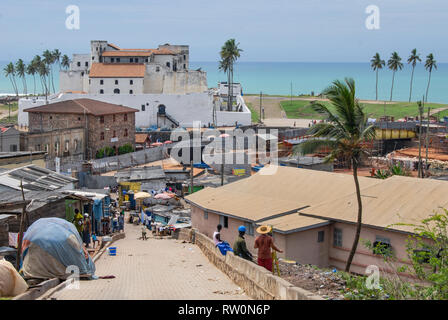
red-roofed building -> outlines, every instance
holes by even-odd
[[[50,159],[57,157],[71,157],[75,159],[87,159],[94,158],[99,150],[109,146],[116,151],[120,147],[129,143],[135,149],[135,115],[136,109],[90,99],[73,99],[27,109],[24,111],[29,113],[28,150],[39,151],[46,151]]]
[[[164,44],[152,49],[126,49],[102,40],[92,40],[90,54],[75,54],[68,70],[61,70],[60,75],[60,87],[62,92],[82,91],[91,94],[135,94],[158,93],[181,94],[207,91],[206,73],[199,70],[189,70],[189,46]]]

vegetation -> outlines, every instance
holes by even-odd
[[[360,102],[364,111],[368,116],[370,118],[374,118],[378,119],[385,115],[391,116],[397,119],[404,118],[405,116],[414,117],[419,115],[418,106],[417,102],[405,102],[381,103],[364,103]],[[313,101],[299,100],[293,100],[291,106],[290,101],[280,101],[281,108],[283,108],[288,118],[322,119],[325,118],[313,109],[312,106]],[[429,106],[432,109],[446,107],[446,105],[433,103],[425,103],[425,106]],[[333,106],[328,101],[322,101],[319,103],[326,105],[330,110],[334,110]],[[441,111],[435,115],[442,117],[448,115],[448,110],[446,111]]]
[[[301,144],[297,145],[294,149],[294,153],[307,154],[313,153],[323,147],[329,148],[330,152],[326,159],[327,162],[342,157],[349,160],[352,167],[358,205],[358,212],[356,232],[352,248],[350,252],[345,270],[349,272],[350,268],[359,240],[361,230],[362,216],[362,203],[357,171],[362,157],[366,152],[366,141],[374,140],[375,132],[373,125],[367,125],[367,116],[356,98],[355,84],[353,79],[346,78],[344,82],[337,80],[329,87],[323,91],[333,107],[331,111],[325,104],[317,102],[312,104],[313,109],[324,116],[327,122],[317,123],[309,130],[310,135],[318,139],[311,139]]]
[[[14,115],[12,115],[9,119],[9,116],[7,116],[3,118],[0,119],[0,124],[18,124],[18,115],[16,114]]]
[[[381,179],[385,179],[389,177],[394,175],[405,176],[409,176],[410,174],[410,172],[404,168],[399,164],[398,165],[394,165],[389,167],[389,169],[383,170],[380,169],[376,171],[374,177],[377,178]]]
[[[374,100],[378,100],[378,71],[384,67],[385,65],[385,61],[381,59],[379,53],[376,53],[371,60],[371,66],[374,71],[376,71],[376,99]]]
[[[104,158],[105,152],[104,148],[102,148],[98,150],[95,156],[97,160],[98,159]]]
[[[246,105],[249,109],[251,113],[251,119],[252,123],[258,123],[260,118],[260,116],[258,112],[254,109],[252,103],[246,103]]]
[[[228,39],[224,44],[221,49],[220,54],[221,60],[219,63],[219,69],[227,73],[228,81],[228,100],[227,104],[228,108],[228,111],[232,111],[233,102],[232,104],[233,96],[233,78],[234,64],[240,56],[240,54],[243,50],[238,47],[240,43],[236,43],[234,39]]]
[[[390,98],[390,101],[392,101],[393,91],[394,84],[395,72],[399,69],[400,71],[403,67],[403,63],[401,63],[401,56],[400,58],[397,52],[393,52],[391,57],[388,61],[388,67],[393,71],[392,82]]]
[[[112,148],[108,146],[106,146],[104,151],[107,157],[110,157],[115,155],[115,150]]]
[[[428,100],[428,94],[430,83],[432,71],[433,69],[437,69],[436,61],[435,61],[432,53],[431,53],[426,57],[425,68],[429,73],[428,83],[426,91],[425,102],[429,101]]]
[[[129,153],[134,151],[133,146],[130,144],[126,144],[124,145],[120,147],[119,146],[118,152],[120,155],[123,154]]]
[[[417,52],[417,49],[413,49],[411,52],[411,54],[408,59],[407,62],[412,65],[412,69],[410,87],[409,102],[411,101],[412,93],[412,88],[414,72],[415,67],[417,63],[417,62],[421,62],[421,60],[420,56]]]

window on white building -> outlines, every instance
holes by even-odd
[[[141,106],[141,111],[145,111],[145,106],[143,103]]]
[[[100,94],[104,94],[104,90],[102,88],[100,91]]]
[[[244,221],[244,225],[246,228],[246,234],[249,235],[253,236],[254,234],[254,227],[253,223],[245,222]]]
[[[115,85],[118,85],[118,80],[115,80]]]
[[[157,73],[158,71],[159,73],[160,69],[157,65],[156,70]]]
[[[170,62],[167,62],[166,65],[169,69],[170,67]]]
[[[81,66],[81,62],[78,61],[77,64],[78,68],[79,67]]]
[[[115,59],[113,58],[111,58],[111,62],[113,63]]]
[[[129,94],[133,94],[133,90],[129,90]]]
[[[118,89],[114,89],[114,94],[120,94],[120,90],[117,88]]]
[[[130,80],[130,85],[133,85],[133,80]]]
[[[85,62],[85,66],[88,67],[89,63],[87,62]]]
[[[103,85],[104,84],[104,80],[100,80],[100,85]]]

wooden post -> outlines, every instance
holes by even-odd
[[[19,239],[16,260],[16,269],[19,270],[19,268],[20,270],[22,245],[23,241],[24,224],[26,212],[26,205],[24,193],[23,188],[23,183],[21,179],[21,184],[20,184],[23,202],[22,212],[20,220],[19,233]]]

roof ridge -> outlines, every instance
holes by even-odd
[[[80,103],[79,102],[78,100],[82,100],[80,99],[76,99],[72,100],[72,101],[82,108],[88,112],[86,113],[92,113],[89,109]]]

